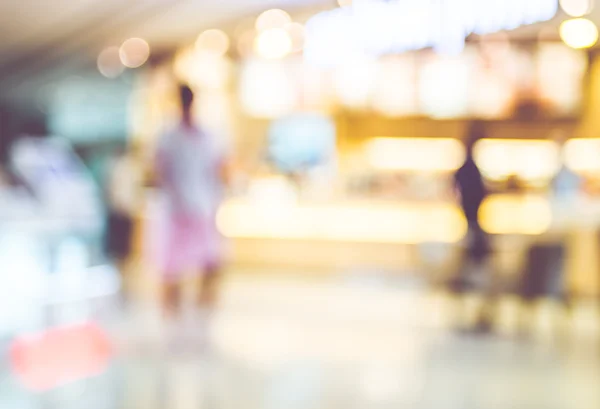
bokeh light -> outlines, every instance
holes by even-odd
[[[386,59],[382,61],[371,95],[371,105],[374,110],[379,113],[389,117],[406,116],[418,114],[417,93],[416,83],[417,73],[417,67],[414,56],[410,54],[404,54],[404,55]]]
[[[215,55],[222,56],[226,54],[229,49],[230,43],[229,38],[226,33],[220,30],[216,29],[211,29],[203,32],[199,35],[196,41],[196,47],[199,51],[208,52]]]
[[[213,55],[200,53],[194,60],[193,71],[190,76],[192,84],[194,84],[204,89],[219,90],[226,89],[230,79],[232,71],[230,61],[227,59],[214,57]]]
[[[249,60],[242,68],[240,80],[240,100],[245,113],[253,117],[264,118],[276,118],[291,113],[294,109],[297,98],[297,93],[284,66],[276,61],[254,60]]]
[[[470,34],[484,35],[505,30],[512,30],[520,26],[551,20],[556,14],[559,3],[555,0],[502,1],[475,2],[445,1],[428,2],[424,1],[366,1],[355,2],[352,8],[337,8],[318,13],[307,21],[307,43],[305,54],[310,63],[325,67],[335,64],[344,64],[343,59],[348,53],[339,51],[347,49],[353,53],[365,53],[376,56],[381,56],[405,51],[432,48],[435,52],[445,55],[457,55],[465,48],[465,41]],[[483,3],[486,5],[474,7],[475,3]],[[441,25],[440,16],[445,16]]]
[[[260,206],[243,199],[233,199],[226,202],[219,210],[217,221],[219,231],[227,237],[238,238],[262,238],[286,240],[310,240],[367,243],[401,243],[414,244],[432,241],[447,243],[456,243],[464,237],[466,232],[466,223],[458,208],[452,205],[442,203],[420,204],[403,203],[395,204],[383,204],[375,206],[352,202],[344,205],[330,204],[319,204],[315,205],[283,203],[272,200]]]
[[[582,18],[576,18],[578,19],[565,20],[560,27],[560,35],[565,44],[573,48],[580,49],[592,47],[598,40],[599,32],[598,34],[598,29],[592,21]]]
[[[518,196],[518,195],[498,195],[489,196],[484,202],[480,210],[479,216],[481,220],[481,224],[485,231],[491,234],[510,234],[539,235],[545,233],[550,227],[552,223],[552,210],[549,202],[545,197],[533,195]]]
[[[282,10],[278,9],[273,9],[263,12],[257,19],[255,25],[256,30],[260,32],[273,29],[282,29],[292,22],[290,15],[286,12]]]
[[[564,147],[564,162],[568,168],[578,173],[586,174],[600,174],[600,162],[598,159],[600,156],[600,138],[575,138],[567,141]]]
[[[99,55],[97,59],[97,66],[100,73],[104,76],[108,78],[115,78],[122,74],[125,68],[121,61],[120,55],[119,48],[115,46],[105,48]]]
[[[189,47],[179,52],[175,57],[174,62],[174,72],[179,79],[205,90],[220,90],[224,89],[228,86],[232,71],[231,61],[227,58],[218,55],[211,52],[201,51],[193,47]]]
[[[525,180],[550,180],[555,176],[560,167],[560,152],[559,147],[555,142],[546,140],[523,140],[501,139],[482,139],[475,145],[475,159],[485,177],[492,180],[502,180],[514,175]]]
[[[408,138],[376,137],[368,141],[365,146],[366,160],[373,169],[415,172],[450,172],[459,168],[463,163],[465,156],[465,151],[463,145],[459,140],[450,138]]]
[[[464,116],[468,109],[468,87],[470,75],[469,67],[463,59],[450,57],[445,58],[434,58],[422,68],[419,80],[419,99],[425,113],[434,118],[444,118]]]
[[[347,7],[352,5],[353,4],[353,0],[338,0],[338,3],[340,7]]]
[[[333,81],[336,96],[340,104],[355,109],[366,108],[376,79],[378,78],[378,63],[368,58],[357,58],[339,67],[336,71]]]
[[[173,66],[174,73],[179,81],[190,82],[189,76],[191,71],[193,70],[194,64],[195,54],[194,49],[191,47],[180,50],[175,56]]]
[[[122,64],[130,68],[136,68],[142,66],[148,59],[150,55],[150,48],[147,42],[140,38],[130,38],[121,45],[119,52]]]
[[[548,101],[551,101],[557,111],[566,114],[576,113],[581,105],[583,89],[581,83],[587,69],[588,63],[588,59],[584,51],[570,48],[560,43],[554,42],[540,45],[537,53],[538,57],[537,67],[537,86],[541,97]]]
[[[255,39],[254,44],[254,48],[257,54],[262,57],[268,59],[280,59],[285,57],[292,51],[293,43],[289,34],[285,29],[279,28],[273,28],[261,32]]]
[[[592,11],[594,4],[593,0],[560,0],[559,2],[561,7],[565,13],[572,17],[581,17],[588,14]]]

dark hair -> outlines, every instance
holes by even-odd
[[[179,91],[180,101],[183,108],[189,108],[192,104],[194,100],[194,93],[192,89],[188,86],[182,83],[179,87]]]

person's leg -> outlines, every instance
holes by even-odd
[[[211,308],[215,306],[217,299],[219,279],[220,279],[220,269],[216,265],[210,265],[206,267],[203,274],[200,279],[198,297],[198,302],[201,307],[206,308]]]
[[[167,234],[167,243],[163,276],[162,302],[163,310],[166,316],[173,319],[179,312],[182,297],[181,292],[181,274],[183,273],[186,263],[186,257],[189,252],[188,248],[191,242],[186,222],[180,218],[176,217],[172,217]]]
[[[479,309],[474,330],[484,333],[492,330],[495,317],[496,306],[495,293],[495,287],[493,269],[493,264],[490,256],[491,251],[489,238],[480,225],[477,218],[473,218],[469,220],[469,228],[471,235],[471,239],[469,251],[470,255],[470,260],[472,267],[470,271],[470,279],[472,288],[482,296],[482,303]]]
[[[164,314],[169,318],[174,317],[178,314],[181,303],[181,287],[179,282],[175,281],[166,281],[163,283],[162,294],[162,306]]]
[[[133,290],[132,279],[130,269],[131,271],[130,263],[128,259],[118,259],[114,262],[117,267],[121,278],[120,300],[122,308],[127,308],[127,307],[132,299],[132,294]]]
[[[213,308],[217,300],[218,286],[220,278],[221,266],[221,239],[217,230],[215,221],[213,219],[202,221],[199,231],[202,236],[202,251],[200,263],[204,269],[200,278],[200,286],[198,294],[198,302],[201,307],[208,308]]]

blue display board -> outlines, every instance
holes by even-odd
[[[91,74],[81,77],[74,77],[61,82],[50,97],[50,103],[48,117],[49,130],[53,134],[65,137],[76,143],[96,142],[100,140],[120,140],[126,138],[128,131],[128,118],[129,104],[132,87],[131,82],[126,79],[106,79],[97,74]]]
[[[269,157],[277,167],[286,172],[291,172],[305,169],[326,163],[333,158],[335,151],[336,130],[335,125],[329,117],[315,113],[302,113],[293,115],[274,121],[269,130],[269,140],[268,151]]]

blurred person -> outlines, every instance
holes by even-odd
[[[521,280],[520,294],[524,307],[521,311],[519,331],[521,335],[526,335],[530,332],[532,319],[536,309],[537,301],[546,298],[550,298],[558,301],[570,312],[570,301],[566,283],[567,238],[571,235],[571,240],[587,240],[585,234],[580,238],[574,222],[579,214],[577,210],[577,200],[581,191],[581,178],[563,163],[551,182],[552,224],[549,231],[538,237],[527,249],[526,258]],[[561,150],[568,139],[567,134],[561,131],[555,131],[550,138]]]
[[[479,217],[479,210],[488,193],[484,183],[483,178],[474,158],[474,147],[477,142],[485,137],[483,125],[479,122],[474,122],[471,126],[465,142],[466,156],[465,162],[456,172],[454,177],[456,192],[458,196],[463,213],[468,224],[469,234],[472,238],[470,241],[469,256],[474,261],[479,263],[483,261],[487,255],[488,249],[487,237],[480,226]]]
[[[107,191],[109,210],[106,237],[106,251],[117,265],[122,276],[123,294],[126,298],[131,290],[130,285],[131,277],[130,276],[133,233],[135,225],[135,219],[142,209],[141,196],[141,189],[143,177],[142,170],[132,152],[128,152],[127,147],[121,147],[111,160],[109,166],[109,174],[107,180]]]
[[[461,290],[476,287],[483,291],[485,296],[490,296],[491,282],[486,266],[490,249],[489,238],[480,225],[479,212],[482,204],[488,194],[482,175],[474,159],[474,147],[477,142],[485,137],[485,130],[482,122],[473,122],[470,126],[465,142],[466,155],[465,162],[454,174],[455,189],[461,208],[468,225],[467,246],[463,259],[462,267],[455,285]],[[491,326],[491,309],[488,301],[479,315],[476,328],[487,331]]]
[[[184,273],[192,269],[201,274],[198,301],[201,307],[210,307],[214,304],[217,281],[221,264],[221,238],[216,227],[216,214],[221,197],[225,176],[224,158],[212,134],[194,121],[193,114],[194,93],[187,85],[180,85],[179,92],[181,113],[180,122],[175,128],[168,131],[161,138],[157,152],[156,173],[166,199],[166,218],[165,257],[163,269],[163,304],[167,315],[173,315],[181,305],[181,289]]]

